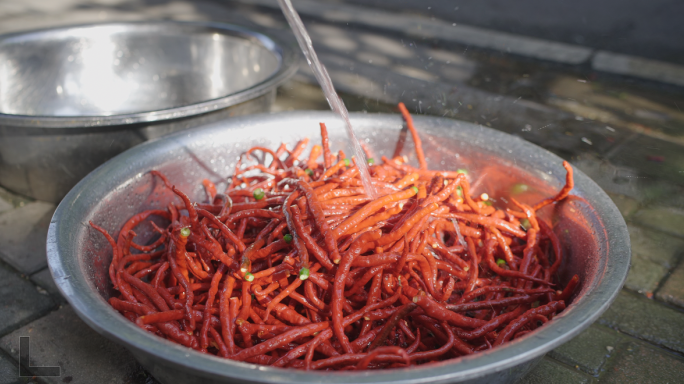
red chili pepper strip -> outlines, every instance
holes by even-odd
[[[91,227],[95,229],[104,235],[106,239],[110,244],[112,248],[113,252],[112,260],[111,260],[109,268],[109,273],[110,279],[114,287],[114,289],[118,289],[118,280],[116,276],[116,266],[118,265],[118,261],[120,257],[119,250],[116,243],[112,237],[106,230],[90,221],[89,223]]]
[[[567,301],[571,296],[574,292],[576,288],[579,283],[579,277],[578,275],[574,275],[570,280],[564,290],[560,293],[554,296],[553,299],[555,301]]]
[[[334,237],[338,239],[345,234],[364,219],[380,209],[392,203],[407,199],[415,195],[417,193],[412,189],[410,188],[400,192],[382,197],[367,204],[338,226],[333,230]]]
[[[556,292],[550,288],[521,289],[505,286],[486,286],[463,295],[460,302],[468,302],[479,296],[494,292],[512,293],[516,294],[531,295],[535,295]]]
[[[314,145],[310,153],[309,157],[307,161],[307,167],[312,170],[316,168],[317,168],[318,163],[317,162],[318,157],[322,154],[323,150],[321,146],[319,145]]]
[[[222,339],[220,334],[214,328],[210,327],[209,328],[209,334],[210,332],[212,338],[218,347],[220,356],[225,357],[225,358],[229,357],[230,353],[227,347]]]
[[[164,262],[157,271],[153,279],[152,280],[152,284],[155,288],[155,289],[159,287],[161,281],[164,277],[167,270],[168,270],[169,266],[168,262]]]
[[[154,313],[147,315],[140,316],[137,320],[142,324],[152,324],[160,322],[166,322],[180,320],[185,317],[185,313],[181,310],[169,310],[167,311]]]
[[[497,244],[495,240],[488,240],[485,245],[485,260],[490,270],[499,275],[508,277],[519,278],[527,280],[536,282],[540,284],[547,285],[553,285],[553,284],[542,279],[535,278],[518,271],[508,270],[499,267],[494,259],[494,248]]]
[[[411,365],[411,361],[409,356],[404,349],[399,347],[393,346],[389,346],[385,347],[380,347],[367,354],[356,366],[356,370],[363,370],[367,368],[369,363],[379,355],[382,354],[393,354],[402,357],[405,361],[407,365]]]
[[[122,248],[125,241],[125,236],[128,232],[132,230],[143,221],[147,219],[148,217],[153,215],[162,217],[168,220],[170,217],[168,212],[163,210],[148,210],[135,215],[128,220],[121,229],[117,241],[117,247]]]
[[[382,246],[390,244],[395,242],[411,229],[422,219],[439,208],[439,205],[435,203],[431,203],[417,212],[410,218],[404,222],[401,227],[400,227],[379,239],[376,243],[378,246]]]
[[[414,126],[412,118],[409,112],[405,106],[401,101],[398,105],[400,111],[405,121],[413,139],[416,153],[421,170],[427,170],[427,165],[422,147],[422,143],[417,131]]]
[[[325,124],[321,122],[320,124],[320,128],[322,144],[324,157],[324,166],[327,171],[332,165],[333,161],[333,157],[332,153],[330,149],[329,138],[327,128]]]
[[[338,341],[342,346],[346,353],[353,353],[353,350],[345,333],[344,332],[342,307],[344,298],[344,283],[354,260],[360,253],[363,247],[367,241],[377,241],[382,235],[380,230],[367,232],[353,243],[350,250],[343,255],[339,265],[335,276],[331,306],[332,316],[333,331]]]
[[[558,238],[551,227],[542,220],[538,220],[538,224],[540,228],[542,235],[548,237],[551,241],[553,252],[554,250],[555,259],[548,271],[549,275],[551,276],[555,274],[563,260],[563,254],[559,239]]]
[[[455,218],[459,220],[463,220],[485,226],[492,226],[498,229],[509,233],[520,238],[526,238],[527,233],[517,228],[512,224],[506,221],[492,217],[487,217],[474,214],[464,213],[458,213],[450,213],[441,215],[441,217],[451,218]]]
[[[170,309],[164,300],[159,294],[155,288],[139,279],[132,276],[125,271],[120,274],[123,279],[134,287],[146,294],[155,306],[161,311],[167,311]]]
[[[397,188],[402,189],[414,183],[419,179],[420,175],[417,173],[408,173],[399,180],[394,183],[393,182],[393,186]]]
[[[254,356],[262,355],[302,337],[306,337],[323,330],[330,326],[329,322],[322,322],[302,326],[283,333],[273,338],[249,348],[244,349],[236,354],[230,356],[231,359],[241,361]]]
[[[198,214],[203,217],[208,219],[220,230],[222,234],[232,242],[237,247],[239,252],[241,253],[245,251],[246,247],[239,237],[232,232],[228,227],[215,216],[211,213],[205,210],[201,209],[197,209]]]
[[[334,269],[334,265],[331,260],[331,259],[325,251],[304,229],[304,225],[302,221],[300,211],[293,206],[292,214],[293,224],[296,230],[294,231],[303,242],[305,246],[324,267],[328,270]],[[293,239],[294,241],[294,234]]]
[[[332,166],[330,167],[326,167],[326,171],[319,177],[319,180],[324,180],[332,176],[344,167],[346,166],[346,162],[342,159]]]
[[[273,305],[273,309],[278,317],[283,320],[295,325],[303,325],[311,323],[307,318],[299,314],[299,313],[288,306],[278,303]],[[265,320],[269,316],[264,316]]]
[[[284,218],[282,214],[278,212],[262,209],[248,209],[231,214],[224,219],[226,220],[221,220],[227,225],[229,225],[243,219],[252,217],[263,218],[267,219],[274,218],[282,220]]]
[[[187,279],[183,275],[180,271],[177,265],[174,257],[170,256],[169,255],[168,259],[172,272],[175,278],[180,282],[186,296],[185,304],[184,309],[185,307],[186,317],[189,323],[188,325],[191,331],[195,331],[194,330],[196,326],[194,317],[192,315],[192,305],[194,298],[194,294]],[[170,250],[173,250],[174,246],[172,244]]]
[[[261,209],[268,207],[273,206],[281,205],[286,198],[282,196],[275,196],[277,197],[272,197],[253,202],[241,203],[236,203],[232,205],[230,212],[219,216],[221,221],[225,221],[232,214],[239,212],[248,210]],[[248,195],[252,196],[253,192]]]
[[[337,245],[336,240],[327,223],[323,214],[321,206],[315,193],[311,186],[306,181],[302,180],[300,182],[300,186],[304,191],[308,204],[309,210],[313,216],[314,222],[323,236],[326,247],[332,260],[335,261],[340,259],[339,251]]]
[[[326,329],[318,334],[311,340],[292,349],[287,353],[271,364],[273,366],[280,367],[284,366],[293,360],[298,358],[305,354],[309,350],[311,350],[313,356],[313,351],[326,340],[332,337],[332,332],[330,329]]]
[[[493,346],[497,346],[509,340],[517,331],[535,316],[540,315],[547,316],[562,310],[565,309],[565,303],[562,301],[555,301],[545,305],[529,310],[522,315],[511,322],[506,326],[504,330],[500,332]]]
[[[570,192],[574,187],[573,170],[571,165],[567,161],[563,161],[563,167],[567,170],[566,177],[566,183],[559,193],[555,197],[545,199],[534,205],[532,208],[536,211],[542,208],[547,205],[564,199],[568,196]]]
[[[485,321],[460,315],[460,314],[450,311],[444,306],[431,299],[426,295],[419,294],[413,298],[413,302],[422,308],[428,316],[441,321],[446,321],[450,324],[465,328],[477,328],[487,323]]]
[[[478,302],[455,304],[447,304],[446,308],[455,312],[464,312],[477,310],[490,308],[505,307],[510,305],[514,305],[526,303],[531,303],[539,299],[542,295],[535,295],[529,296],[525,295],[525,296],[508,297],[500,299],[478,301]]]
[[[205,306],[204,320],[200,337],[200,342],[201,348],[206,349],[209,345],[209,340],[208,331],[210,327],[209,322],[211,318],[210,309],[212,308],[215,296],[218,291],[218,285],[223,276],[223,274],[227,269],[225,264],[221,264],[215,274],[213,275]]]
[[[390,332],[397,324],[401,320],[415,309],[418,307],[415,303],[408,303],[397,309],[389,320],[385,324],[379,334],[374,340],[369,347],[369,351],[375,350],[376,348],[379,350],[383,348],[378,348],[385,343],[385,342]]]
[[[231,326],[234,320],[230,314],[230,299],[234,287],[235,279],[229,275],[224,280],[224,282],[219,301],[219,310],[221,325],[221,332],[225,344],[230,354],[235,354],[235,345]]]
[[[304,138],[304,139],[299,141],[295,146],[295,147],[283,164],[287,167],[291,167],[294,163],[294,162],[298,160],[299,156],[301,155],[308,144],[309,140],[308,138]]]
[[[216,187],[213,182],[212,182],[208,179],[203,179],[202,183],[204,187],[209,198],[209,202],[213,202],[214,198],[217,194]]]
[[[489,230],[494,236],[500,248],[503,250],[507,265],[513,270],[518,270],[518,262],[512,252],[509,246],[507,245],[504,237],[498,229],[490,225]]]
[[[196,338],[182,331],[176,326],[169,322],[164,323],[157,323],[158,329],[168,336],[182,345],[193,348],[197,348],[198,344]],[[109,299],[109,303],[116,309],[123,312],[125,310],[138,313],[142,315],[150,315],[157,312],[143,304],[137,304],[142,310],[134,310],[134,306],[129,305],[133,303],[127,303],[113,297]]]

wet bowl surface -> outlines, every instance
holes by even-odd
[[[575,186],[570,197],[560,204],[543,208],[538,214],[554,223],[554,229],[562,243],[564,259],[557,277],[563,287],[574,274],[580,275],[581,283],[566,310],[535,332],[493,350],[432,365],[403,369],[354,373],[310,372],[270,368],[203,355],[143,331],[110,307],[106,300],[113,294],[106,271],[111,259],[111,250],[105,239],[86,224],[91,220],[115,235],[129,217],[142,210],[165,207],[175,197],[148,173],[154,169],[164,172],[172,182],[195,199],[204,199],[201,179],[208,178],[224,188],[226,176],[231,174],[239,154],[256,145],[275,148],[283,141],[292,145],[299,139],[309,136],[315,144],[319,136],[318,122],[324,121],[329,127],[332,147],[350,153],[342,123],[329,112],[293,112],[243,117],[208,125],[196,130],[175,134],[131,149],[102,165],[78,184],[59,205],[50,225],[47,250],[50,269],[58,287],[82,319],[101,334],[126,346],[151,373],[162,382],[214,383],[448,383],[452,382],[511,383],[523,376],[545,353],[567,341],[587,327],[606,310],[621,288],[629,268],[630,250],[628,233],[621,215],[608,196],[582,172],[575,170]],[[497,205],[505,207],[511,194],[524,202],[536,202],[540,196],[550,196],[563,186],[565,174],[560,158],[519,138],[480,126],[449,119],[416,116],[415,120],[431,169],[468,169],[474,193],[488,192]],[[404,121],[397,115],[352,114],[352,121],[358,134],[374,152],[373,157],[392,156],[397,152],[416,162],[410,138],[397,149]],[[138,233],[144,238],[152,233]]]

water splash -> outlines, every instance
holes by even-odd
[[[311,39],[297,12],[294,8],[290,0],[277,0],[290,26],[294,33],[307,61],[323,91],[332,110],[340,116],[343,120],[356,157],[356,162],[366,194],[375,200],[376,194],[371,181],[367,166],[367,160],[364,152],[355,134],[351,124],[348,111],[343,102],[336,92],[329,75],[325,67],[319,60],[313,47]]]

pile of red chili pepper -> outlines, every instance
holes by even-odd
[[[246,167],[240,160],[225,193],[217,193],[214,183],[203,181],[208,201],[194,203],[157,171],[151,173],[180,199],[163,210],[147,210],[132,217],[120,230],[117,241],[91,221],[91,226],[106,236],[114,251],[108,274],[119,295],[108,300],[114,308],[142,329],[202,352],[249,363],[316,370],[356,370],[400,367],[445,360],[490,349],[535,330],[562,310],[579,282],[576,275],[563,290],[555,286],[554,277],[562,261],[561,245],[550,225],[536,215],[536,210],[564,199],[573,187],[572,169],[566,162],[567,183],[557,195],[530,206],[509,198],[518,209],[496,209],[485,194],[472,197],[466,173],[428,170],[419,138],[406,107],[399,105],[415,144],[419,167],[411,167],[401,156],[375,164],[369,159],[372,181],[379,199],[371,200],[364,192],[356,165],[342,154],[330,151],[326,126],[321,124],[322,145],[314,145],[307,159],[301,157],[309,139],[302,140],[290,151],[284,144],[275,151],[256,146],[240,158],[269,158]],[[137,244],[134,229],[144,221],[153,226],[159,237],[149,245]],[[169,224],[161,229],[150,217],[162,218]]]

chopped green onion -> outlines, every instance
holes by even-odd
[[[540,301],[536,301],[532,303],[531,306],[532,308],[536,308],[539,307],[540,303]]]
[[[497,258],[496,263],[499,267],[503,267],[501,266],[506,265],[506,261],[502,259],[498,259]]]
[[[530,221],[526,218],[523,219],[519,221],[521,225],[524,229],[526,232],[531,226],[531,225]]]
[[[248,272],[247,271],[244,275],[244,280],[248,281],[249,282],[253,281],[255,277],[254,276],[252,273]]]
[[[252,300],[256,300],[256,298],[255,294],[252,293],[251,296]]]
[[[525,184],[519,183],[520,184],[515,184],[511,189],[511,194],[515,194],[514,195],[523,193],[527,191],[528,191],[529,187]]]
[[[350,166],[351,164],[350,160],[347,158],[346,158],[342,161],[344,161],[345,166]]]
[[[299,279],[301,280],[305,280],[309,278],[310,274],[310,272],[308,268],[302,268],[299,272]]]
[[[459,197],[463,197],[463,191],[461,186],[459,185],[456,190],[457,194]]]
[[[286,234],[283,236],[283,240],[287,243],[290,243],[293,239],[292,235],[290,234]]]
[[[312,169],[308,168],[305,170],[305,174],[306,173],[311,177],[313,177],[314,173]]]
[[[368,157],[367,162],[369,165],[373,165],[375,163],[374,158],[369,158]]]
[[[487,200],[488,201],[483,201],[483,204],[487,206],[491,206],[494,204],[491,201]]]
[[[180,235],[183,237],[189,237],[191,233],[191,231],[189,227],[185,227],[180,230]]]
[[[265,193],[262,188],[256,188],[253,193],[253,197],[257,200],[261,200],[265,197]]]
[[[468,171],[464,169],[457,169],[457,173],[461,173],[467,175],[468,173]]]
[[[412,186],[411,188],[417,195],[419,191],[419,190],[416,186]]]

